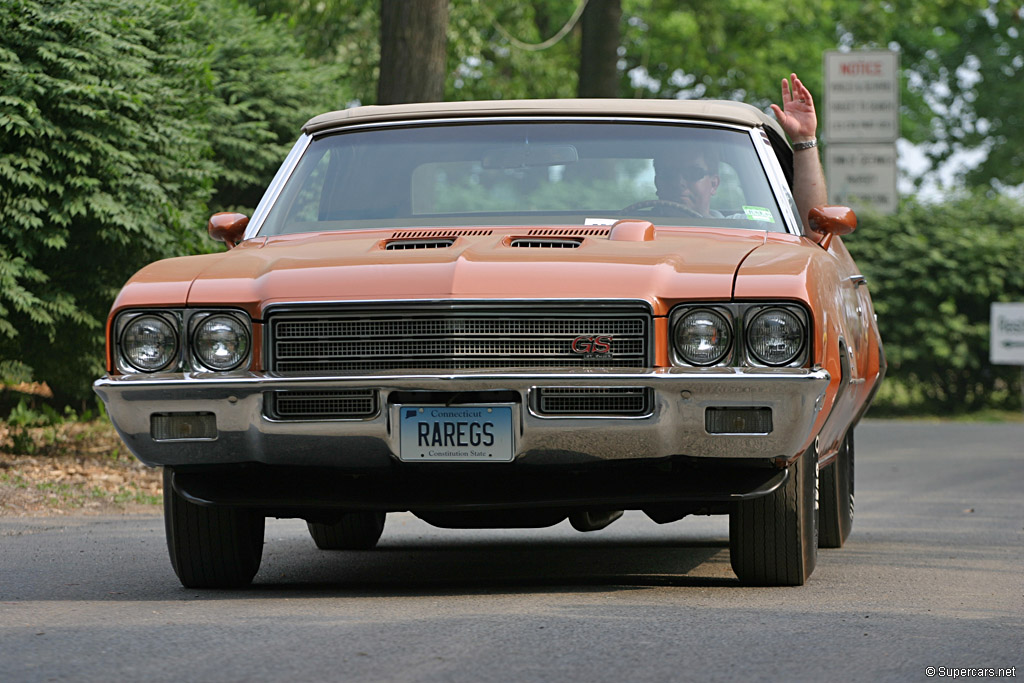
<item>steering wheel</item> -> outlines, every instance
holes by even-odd
[[[654,199],[650,200],[641,201],[631,204],[620,211],[621,214],[631,213],[643,209],[654,208],[659,206],[669,208],[680,211],[684,215],[700,218],[705,218],[701,213],[684,204],[668,200]]]

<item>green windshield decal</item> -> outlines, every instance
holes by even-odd
[[[743,206],[742,208],[748,220],[753,220],[774,223],[775,221],[773,216],[769,209],[763,207],[749,206]]]

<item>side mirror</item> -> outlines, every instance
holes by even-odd
[[[242,239],[250,218],[240,213],[220,212],[210,217],[208,224],[208,233],[212,239],[225,242],[229,250],[235,247]]]
[[[817,206],[811,209],[808,214],[808,223],[811,230],[826,235],[818,244],[824,249],[828,249],[832,239],[836,235],[844,235],[852,233],[857,227],[857,219],[853,210],[844,206],[829,206]]]

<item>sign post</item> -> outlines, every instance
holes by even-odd
[[[992,303],[990,311],[990,362],[994,365],[1016,365],[1021,366],[1022,394],[1024,394],[1024,303]]]
[[[824,54],[825,89],[824,96],[825,125],[823,133],[828,144],[825,156],[830,202],[861,208],[869,208],[881,213],[893,213],[898,206],[896,151],[895,142],[899,135],[899,56],[897,52],[884,51],[829,51]]]

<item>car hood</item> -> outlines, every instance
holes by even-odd
[[[735,273],[746,256],[766,241],[763,231],[696,229],[659,229],[646,240],[611,240],[603,230],[584,231],[577,248],[511,247],[512,239],[529,235],[530,229],[461,230],[449,247],[387,250],[388,243],[396,241],[392,232],[318,233],[253,239],[222,255],[176,259],[174,273],[194,267],[194,277],[187,295],[188,306],[239,305],[258,317],[265,306],[283,302],[466,298],[639,298],[649,300],[659,310],[658,300],[694,298],[723,301],[732,297]]]

